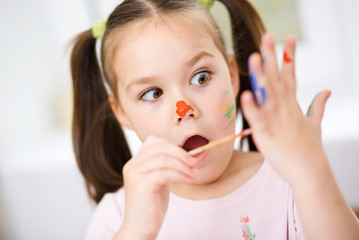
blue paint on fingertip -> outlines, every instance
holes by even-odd
[[[256,77],[255,73],[251,72],[249,76],[251,85],[254,98],[258,106],[261,107],[265,104],[267,98],[267,94],[265,88],[258,85],[257,77]]]

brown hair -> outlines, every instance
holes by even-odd
[[[104,82],[106,81],[117,100],[117,81],[112,69],[111,69],[114,51],[120,34],[127,34],[123,29],[136,21],[161,16],[170,16],[175,13],[197,12],[202,14],[196,14],[192,16],[205,16],[202,20],[209,26],[210,32],[218,48],[225,54],[225,49],[222,37],[214,20],[206,10],[193,0],[124,0],[110,15],[107,21],[105,33],[102,40],[101,49],[101,63],[103,67],[102,73],[96,54],[96,40],[92,35],[91,29],[81,33],[74,39],[74,44],[71,55],[71,70],[73,82],[73,93],[74,103],[72,133],[74,150],[79,168],[85,179],[88,193],[93,200],[98,203],[106,192],[114,192],[123,186],[122,168],[131,157],[131,153],[123,131],[112,111],[108,99],[108,95]],[[259,50],[261,36],[265,29],[263,24],[257,12],[247,0],[220,0],[229,10],[231,19],[234,50],[236,59],[240,72],[240,93],[237,98],[237,106],[239,110],[239,95],[245,90],[250,90],[247,61],[250,54]],[[257,150],[250,137],[248,141],[250,150]],[[243,115],[243,128],[247,128],[248,124]],[[112,36],[116,33],[116,38]]]

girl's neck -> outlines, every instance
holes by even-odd
[[[175,194],[181,197],[192,200],[202,200],[219,198],[225,196],[234,191],[240,187],[258,172],[263,162],[263,157],[259,153],[255,152],[246,152],[234,151],[232,158],[227,167],[220,177],[211,182],[203,184],[190,184],[170,183],[170,190]]]

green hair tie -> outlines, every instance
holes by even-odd
[[[92,33],[93,37],[97,39],[102,40],[103,37],[106,30],[106,27],[107,19],[99,21],[93,26],[92,31]]]
[[[214,4],[214,0],[195,0],[199,3],[205,8],[209,11],[212,7]]]

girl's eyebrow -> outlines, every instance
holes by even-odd
[[[197,62],[203,58],[208,57],[214,57],[214,55],[206,51],[201,51],[189,60],[187,61],[186,65],[191,66],[195,64]]]
[[[133,81],[132,81],[128,84],[126,88],[127,90],[127,91],[132,87],[136,85],[143,85],[151,83],[156,79],[153,77],[145,77],[143,78],[137,79]]]
[[[189,59],[186,63],[187,66],[192,66],[203,58],[210,57],[208,58],[214,57],[214,55],[206,51],[201,51],[193,57]],[[155,79],[155,78],[151,76],[149,77],[145,77],[137,79],[134,80],[129,83],[126,88],[127,90],[127,91],[134,86],[139,85],[145,85],[153,82]]]

